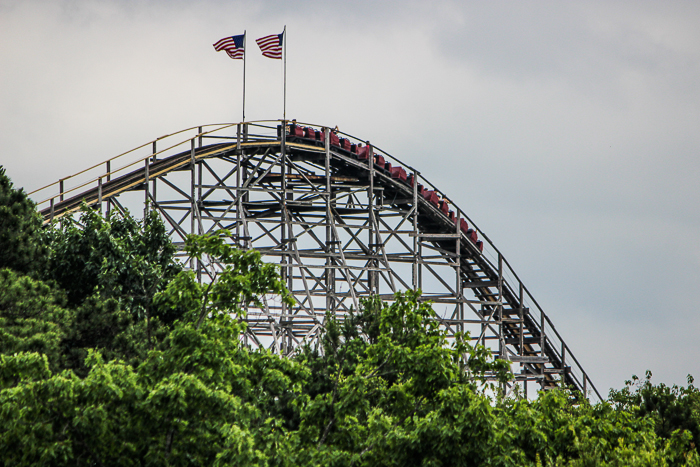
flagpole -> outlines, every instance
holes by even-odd
[[[283,31],[283,44],[284,66],[284,79],[283,108],[283,120],[286,125],[286,24]]]
[[[243,76],[243,111],[242,109],[243,116],[243,120],[245,123],[245,89],[246,67],[246,58],[247,52],[246,50],[247,46],[246,42],[247,36],[246,37],[246,32],[244,29],[244,35],[243,44],[244,54],[243,52],[244,57]]]

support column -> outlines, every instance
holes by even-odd
[[[242,227],[244,239],[244,244],[246,249],[252,249],[252,240],[250,237],[249,231],[247,223],[247,217],[244,215],[243,206],[241,211],[242,223]],[[248,181],[248,168],[245,159],[245,151],[241,148],[241,162],[243,167],[242,178],[242,184],[245,185]],[[248,142],[249,127],[248,123],[242,123],[242,142]],[[242,194],[242,204],[248,202],[249,202],[249,190],[245,188]]]
[[[190,233],[195,234],[196,211],[197,207],[196,208],[195,173],[195,142],[194,137],[191,141],[190,162],[190,199],[191,203],[190,208],[191,209],[190,216],[191,220],[190,225]],[[195,268],[195,263],[193,258],[190,258],[190,267],[193,271]]]
[[[499,353],[499,358],[505,359],[507,350],[504,344],[503,325],[503,259],[501,254],[499,252],[498,259],[498,303],[497,307],[498,325]]]
[[[419,265],[418,245],[419,241],[418,234],[419,236],[418,227],[418,215],[419,211],[418,206],[418,172],[413,172],[413,213],[412,217],[413,239],[413,253],[414,259],[412,265],[412,286],[415,292],[419,287],[419,275],[418,271]]]
[[[149,186],[149,172],[150,158],[146,158],[145,161],[144,172],[145,170],[144,179],[144,225],[148,216],[149,208],[149,195],[150,191]]]
[[[370,252],[370,259],[369,263],[371,268],[368,272],[368,288],[371,294],[375,294],[379,292],[377,286],[378,272],[376,271],[378,267],[378,263],[376,259],[377,251],[377,247],[374,229],[375,224],[374,213],[374,184],[375,168],[373,147],[367,142],[368,150],[369,178],[368,201],[368,207],[369,227],[368,232],[369,240],[368,244]]]
[[[157,208],[157,191],[156,193],[157,185],[157,178],[153,178],[152,181],[151,193],[151,197],[150,197],[156,205],[155,207]],[[157,152],[156,141],[153,141],[152,148],[152,155],[151,162],[156,162],[157,160]]]
[[[545,320],[544,311],[540,310],[540,356],[543,357],[545,356],[545,351],[544,353],[545,347]],[[544,390],[545,388],[545,380],[544,378],[545,374],[544,369],[545,371],[545,363],[540,364],[541,382],[541,389]],[[585,386],[585,380],[584,383]]]
[[[330,156],[330,132],[328,128],[322,128],[325,154],[325,168],[326,186],[325,199],[326,203],[325,236],[326,234],[325,243],[326,251],[325,272],[326,302],[326,310],[333,312],[336,308],[335,271],[335,262],[333,256],[335,252],[335,244],[337,240],[334,236],[332,226],[333,218],[331,210],[331,189]]]
[[[107,161],[106,162],[106,179],[108,183],[111,179],[111,161],[109,160]],[[106,215],[108,218],[111,210],[111,198],[107,198],[106,207]]]
[[[202,222],[201,205],[202,207],[202,180],[203,174],[202,165],[204,161],[200,160],[195,162],[197,170],[197,191],[196,206],[197,226],[196,226],[198,234],[201,235],[204,233]],[[201,284],[202,272],[202,265],[200,259],[197,262],[197,279]]]
[[[280,205],[282,223],[280,227],[281,257],[280,261],[281,267],[281,278],[283,282],[287,284],[288,288],[292,290],[288,281],[290,281],[288,263],[289,265],[288,250],[288,234],[289,222],[287,210],[287,184],[286,143],[287,123],[284,119],[282,122],[281,141],[280,156],[281,192]],[[287,329],[281,325],[279,331],[281,335],[281,351],[283,355],[287,354],[291,348],[291,341],[288,347]],[[281,311],[280,324],[289,322],[291,314],[288,309],[288,306],[283,302],[281,305]]]
[[[455,205],[456,215],[455,229],[456,239],[456,257],[455,261],[456,265],[456,271],[455,269],[456,279],[457,305],[457,314],[459,321],[457,328],[460,332],[464,332],[464,306],[463,301],[464,297],[463,290],[463,281],[461,275],[461,228],[460,230],[461,215],[459,210]]]
[[[239,248],[243,247],[241,240],[241,229],[242,215],[241,217],[242,201],[241,197],[242,193],[241,187],[242,180],[242,176],[241,172],[242,168],[241,134],[241,126],[240,122],[237,126],[236,147],[236,230],[235,230],[237,246]]]
[[[102,214],[102,177],[98,177],[98,200],[99,212],[101,216]]]

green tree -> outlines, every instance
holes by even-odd
[[[166,337],[167,329],[181,316],[171,311],[160,313],[153,301],[157,293],[162,291],[181,269],[174,259],[175,250],[160,219],[155,212],[151,212],[143,222],[139,222],[129,215],[114,210],[105,218],[95,211],[84,206],[79,221],[66,218],[51,226],[46,234],[48,246],[48,263],[42,276],[64,290],[68,298],[67,306],[75,310],[73,325],[66,337],[65,364],[83,377],[89,369],[83,364],[89,349],[99,349],[106,360],[118,358],[135,365],[147,352]]]
[[[656,385],[652,384],[652,373],[648,370],[645,378],[642,382],[635,374],[632,379],[625,382],[625,386],[621,391],[610,390],[609,400],[620,410],[631,413],[638,417],[649,418],[654,421],[654,427],[658,436],[665,439],[672,439],[677,430],[688,431],[692,436],[692,441],[695,451],[700,444],[700,390],[694,386],[693,376],[688,375],[688,385],[684,387],[676,385],[668,386],[662,383]]]
[[[294,303],[275,266],[263,264],[259,252],[237,250],[226,243],[227,231],[211,236],[189,236],[185,248],[191,256],[211,266],[206,283],[200,284],[193,273],[177,267],[164,227],[154,213],[142,225],[127,216],[113,215],[105,220],[92,211],[84,211],[78,224],[66,221],[47,230],[48,266],[43,271],[47,284],[10,269],[0,269],[0,456],[7,465],[153,465],[376,466],[381,465],[546,466],[697,466],[697,391],[690,380],[687,388],[659,386],[631,381],[623,391],[611,393],[610,401],[592,405],[561,388],[543,392],[535,401],[503,397],[493,383],[510,384],[509,363],[494,359],[488,348],[472,345],[468,334],[449,339],[418,292],[398,293],[390,304],[371,297],[341,322],[329,313],[319,346],[303,346],[288,358],[243,345],[246,308],[261,306],[264,296],[274,294],[290,307]]]
[[[487,373],[505,381],[510,375],[506,362],[492,360],[489,351],[482,346],[472,347],[467,336],[458,335],[454,342],[448,342],[446,332],[439,327],[430,304],[420,301],[418,292],[398,293],[391,304],[382,303],[378,298],[363,301],[359,312],[348,317],[342,325],[329,315],[320,349],[307,347],[298,359],[312,369],[313,379],[310,383],[297,434],[299,443],[305,445],[303,462],[312,465],[409,465],[458,463],[455,450],[460,450],[460,456],[477,464],[492,454],[484,435],[494,427],[494,421],[489,398],[479,391]],[[455,413],[470,420],[470,426],[455,427]]]
[[[69,306],[78,306],[88,297],[97,292],[102,298],[117,298],[124,308],[135,314],[139,318],[149,319],[152,299],[181,269],[174,259],[175,248],[167,234],[164,225],[155,211],[150,212],[142,224],[132,217],[117,210],[112,210],[107,218],[103,217],[96,211],[84,206],[79,221],[64,217],[48,231],[49,260],[45,275],[46,279],[54,280],[67,293]],[[173,322],[178,316],[163,316],[164,321]]]
[[[22,189],[15,189],[4,168],[0,165],[0,268],[10,268],[22,273],[27,274],[39,271],[43,268],[45,259],[45,250],[41,232],[42,221],[33,202]]]
[[[263,440],[274,438],[277,422],[269,420],[279,400],[295,401],[288,393],[299,395],[302,380],[309,375],[298,363],[262,351],[252,352],[242,346],[239,337],[245,326],[239,319],[246,304],[259,302],[263,294],[281,293],[286,301],[291,301],[274,266],[263,265],[257,252],[237,252],[224,245],[220,239],[200,239],[193,237],[189,244],[193,254],[219,254],[224,267],[212,283],[203,287],[196,283],[189,272],[181,272],[173,283],[186,284],[190,292],[182,293],[171,286],[158,295],[159,306],[191,311],[175,322],[166,338],[135,367],[117,360],[105,363],[99,352],[90,351],[87,360],[88,374],[80,379],[71,371],[51,372],[44,355],[24,352],[0,358],[0,376],[3,388],[0,392],[0,454],[6,462],[16,465],[55,464],[96,465],[221,465],[263,463],[271,453],[258,447]]]
[[[64,341],[73,324],[73,315],[70,310],[65,309],[65,296],[44,283],[9,269],[0,269],[0,354],[10,355],[20,352],[37,352],[45,355],[53,370],[61,369],[63,360],[62,356]]]
[[[86,359],[91,349],[99,351],[102,358],[108,361],[119,360],[135,366],[146,357],[148,351],[167,336],[167,327],[151,325],[150,335],[145,319],[139,319],[132,313],[122,308],[119,300],[112,298],[103,299],[97,294],[86,298],[81,305],[71,310],[72,318],[71,325],[66,331],[63,339],[62,352],[63,368],[69,368],[82,377],[86,376],[89,368],[86,364]]]

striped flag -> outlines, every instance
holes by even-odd
[[[278,34],[266,36],[258,39],[256,41],[262,52],[263,56],[273,59],[282,59],[282,48],[284,37],[284,33]]]
[[[243,59],[245,50],[245,34],[243,35],[239,35],[226,37],[220,40],[213,45],[216,51],[225,50],[232,59]]]

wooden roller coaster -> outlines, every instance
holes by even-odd
[[[469,331],[473,340],[490,348],[496,357],[511,361],[516,380],[508,388],[520,385],[526,393],[531,384],[546,389],[563,383],[589,396],[603,399],[550,320],[493,243],[461,209],[417,171],[367,142],[325,126],[283,121],[260,121],[195,127],[160,138],[31,193],[35,198],[44,197],[38,204],[46,223],[77,212],[83,202],[103,211],[144,206],[145,211],[157,210],[164,220],[176,245],[182,245],[188,233],[207,233],[226,228],[231,234],[229,241],[241,248],[259,249],[266,261],[279,263],[284,280],[298,302],[290,308],[275,297],[267,297],[264,307],[247,311],[248,331],[242,338],[251,345],[268,347],[283,354],[291,353],[300,343],[318,338],[328,309],[340,319],[364,297],[378,295],[389,302],[399,290],[422,289],[424,299],[433,302],[437,318],[448,334]],[[179,256],[204,282],[215,276],[218,265],[189,259],[181,248]],[[124,164],[126,157],[137,158]]]

